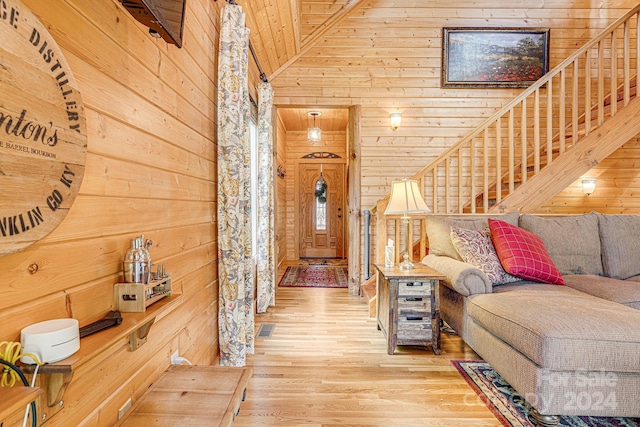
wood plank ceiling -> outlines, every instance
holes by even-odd
[[[324,132],[341,131],[345,131],[348,121],[348,109],[308,108],[282,108],[278,110],[284,127],[287,132],[292,131],[304,131],[313,126],[313,118],[308,115],[308,112],[314,111],[322,113],[316,119],[316,124]]]
[[[317,38],[355,10],[365,1],[363,0],[236,0],[246,14],[247,25],[250,30],[250,39],[263,70],[269,79],[280,73],[281,69],[312,45]]]
[[[272,79],[285,69],[301,55],[314,45],[321,35],[352,13],[365,0],[236,0],[246,13],[247,25],[250,30],[250,39],[262,69],[268,79]],[[318,125],[325,131],[342,130],[346,129],[348,117],[346,110],[317,109],[304,107],[280,109],[280,116],[287,131],[297,131],[306,130],[313,121],[308,115],[309,111],[319,111],[323,114],[317,118]]]

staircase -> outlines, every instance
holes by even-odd
[[[636,95],[636,77],[640,68],[640,47],[637,36],[640,25],[640,5],[638,5],[524,91],[465,137],[412,177],[417,180],[433,213],[470,213],[531,212],[568,186],[630,139],[640,132],[640,100]],[[398,219],[382,215],[389,200],[386,196],[374,208],[376,248],[383,248],[389,235],[412,242],[415,231],[419,229],[420,258],[425,254],[424,220],[415,219],[408,236],[401,236],[402,228]],[[383,262],[382,251],[375,249],[375,262]],[[396,249],[405,245],[396,243]]]
[[[542,147],[539,157],[539,170],[548,165],[548,160],[556,158],[561,154],[560,133],[557,133],[553,138],[551,146],[551,156],[547,155],[548,151],[548,147]],[[475,201],[476,211],[482,211],[484,204],[484,199],[488,198],[488,206],[490,210],[496,203],[498,194],[497,187],[498,183],[494,181],[490,186],[487,193],[482,192],[476,196]],[[612,110],[616,111],[624,106],[624,86],[621,84],[615,92],[617,95],[614,102],[618,105],[612,108],[611,101],[611,94],[608,94],[604,101],[604,119],[611,117]],[[530,153],[526,162],[526,174],[527,180],[535,175],[536,167],[535,163],[536,159],[534,153]],[[585,113],[579,117],[578,124],[578,136],[581,138],[586,136],[586,126]],[[500,181],[502,198],[504,198],[508,195],[510,190],[508,182],[508,176],[502,176]],[[515,170],[518,171],[514,176],[514,188],[518,188],[522,181],[522,164],[520,163],[515,166]],[[631,79],[630,86],[630,99],[635,98],[636,94],[637,75]],[[591,123],[597,123],[598,106],[594,105],[591,109]],[[570,124],[563,134],[565,139],[565,148],[570,143],[571,136],[569,136],[571,129]],[[463,213],[469,213],[472,211],[471,206],[472,201],[464,206]],[[596,128],[592,128],[592,133],[595,129]]]

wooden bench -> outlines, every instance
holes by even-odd
[[[251,368],[242,368],[211,366],[172,365],[149,389],[135,405],[127,417],[122,420],[121,426],[133,427],[192,426],[231,426],[245,396],[247,385],[252,374]]]

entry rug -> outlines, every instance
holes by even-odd
[[[282,287],[311,287],[334,288],[348,288],[347,267],[341,266],[309,265],[311,266],[291,266],[287,268],[284,275],[279,284]]]
[[[460,361],[452,360],[453,364],[470,386],[485,403],[498,420],[506,427],[534,427],[527,417],[527,410],[524,399],[485,361]],[[640,418],[583,417],[573,416],[562,416],[558,426],[569,427],[640,427]]]
[[[319,265],[342,266],[347,266],[347,260],[342,258],[301,258],[298,263],[299,266]]]

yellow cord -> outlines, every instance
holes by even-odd
[[[21,357],[26,356],[32,358],[38,365],[42,365],[45,363],[40,362],[36,356],[30,353],[20,353],[21,349],[21,344],[17,342],[4,341],[0,343],[0,358],[14,365]],[[12,369],[5,365],[0,379],[0,386],[5,387],[12,387],[20,378],[18,374]]]

